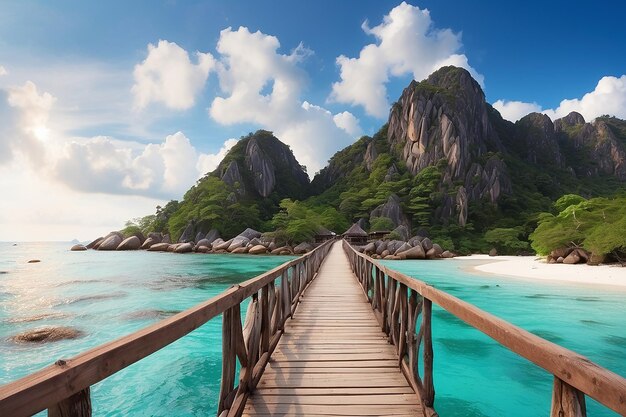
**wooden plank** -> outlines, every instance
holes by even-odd
[[[391,394],[415,394],[409,387],[398,386],[400,387],[360,387],[356,388],[352,387],[318,388],[302,388],[298,387],[294,388],[287,388],[283,387],[279,388],[264,388],[260,387],[253,396],[268,396],[283,395],[287,396],[296,395],[300,396],[335,395],[364,395]]]
[[[419,406],[415,396],[412,392],[411,394],[394,394],[346,395],[339,396],[333,395],[300,396],[296,395],[269,396],[255,397],[249,400],[249,404],[288,404],[311,405],[386,405],[390,404],[399,405],[408,405]]]
[[[310,405],[288,404],[259,404],[251,402],[245,406],[245,411],[251,413],[267,413],[275,415],[283,415],[289,413],[304,415],[314,414],[329,415],[354,416],[405,415],[415,414],[422,411],[421,406],[409,405],[395,405],[391,404],[381,405]]]

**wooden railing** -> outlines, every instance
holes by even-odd
[[[550,417],[586,417],[585,394],[619,414],[626,415],[626,379],[594,363],[580,355],[515,326],[445,292],[438,290],[424,282],[385,267],[371,258],[357,251],[344,240],[343,247],[350,261],[351,267],[371,303],[372,307],[391,343],[396,346],[402,371],[421,398],[426,415],[436,415],[434,408],[435,391],[433,380],[433,352],[431,330],[431,311],[433,302],[463,321],[487,335],[515,353],[534,363],[554,376]],[[421,348],[423,375],[419,372],[418,359]],[[415,329],[419,321],[419,330]]]
[[[282,333],[285,320],[292,315],[303,291],[313,278],[333,243],[328,241],[306,255],[283,264],[263,274],[230,288],[205,302],[141,330],[68,359],[58,360],[55,364],[16,381],[0,387],[0,416],[28,416],[47,409],[49,416],[91,416],[90,386],[161,349],[201,326],[223,312],[223,331],[222,374],[218,416],[240,416],[248,395],[255,387]],[[245,323],[241,324],[241,303],[250,297]],[[235,384],[237,358],[241,366],[237,388]]]

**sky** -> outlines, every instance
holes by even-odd
[[[373,135],[386,121],[390,106],[412,79],[421,80],[444,64],[466,67],[482,86],[488,101],[512,122],[533,111],[544,112],[554,120],[576,110],[589,121],[605,113],[626,119],[626,27],[621,21],[626,12],[626,5],[616,1],[577,2],[432,1],[257,1],[113,1],[103,2],[22,0],[0,4],[0,241],[88,240],[121,228],[127,220],[153,213],[156,206],[178,198],[203,175],[213,170],[237,139],[258,129],[268,129],[289,146],[312,177],[334,153],[364,135]]]

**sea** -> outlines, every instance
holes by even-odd
[[[70,243],[0,243],[0,384],[11,382],[51,364],[140,329],[199,303],[234,285],[287,261],[293,257],[135,252],[69,252]],[[475,273],[471,267],[478,261],[443,260],[439,261],[383,261],[390,267],[425,281],[533,333],[582,354],[598,364],[626,377],[626,290],[617,287],[556,283]],[[549,414],[552,376],[533,364],[519,357],[435,305],[433,311],[435,407],[441,417],[544,416]],[[94,416],[203,416],[216,414],[221,370],[221,318],[217,317],[185,337],[93,386],[91,392]],[[81,332],[79,338],[39,344],[17,343],[13,338],[16,334],[49,326],[68,326]],[[588,398],[588,416],[618,416]],[[34,258],[42,262],[27,263]]]

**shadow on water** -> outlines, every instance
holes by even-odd
[[[450,352],[455,355],[467,356],[484,358],[490,354],[493,346],[488,342],[476,339],[466,338],[461,339],[457,338],[436,338],[436,341],[439,343]]]
[[[142,311],[137,311],[129,313],[123,316],[123,318],[130,321],[136,320],[157,319],[161,319],[166,318],[181,312],[181,310],[140,310]]]
[[[473,403],[469,401],[457,398],[447,397],[442,397],[437,399],[435,408],[439,415],[449,417],[488,417],[490,416],[484,413]]]
[[[560,299],[563,297],[556,296],[558,295],[548,294],[544,294],[538,293],[540,294],[527,295],[523,296],[526,298],[535,299]]]
[[[599,297],[581,296],[583,297],[578,297],[574,298],[574,300],[584,302],[595,302],[602,301]]]
[[[626,345],[626,337],[613,335],[608,336],[604,337],[604,340],[608,343],[614,346],[616,346],[622,348]]]
[[[449,324],[460,327],[469,328],[469,326],[460,319],[444,310],[432,310],[432,314],[437,320],[441,320]]]

